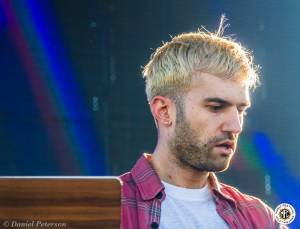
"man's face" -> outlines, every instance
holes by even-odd
[[[181,166],[189,167],[199,171],[222,171],[228,168],[230,162],[236,148],[238,137],[242,129],[243,122],[245,111],[250,105],[249,90],[240,83],[232,80],[222,79],[207,73],[196,73],[193,77],[191,85],[191,89],[180,98],[179,102],[176,102],[176,122],[173,136],[169,141],[170,150]]]

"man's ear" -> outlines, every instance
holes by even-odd
[[[171,126],[172,123],[174,119],[173,109],[172,105],[173,105],[172,101],[168,98],[163,96],[155,96],[150,102],[150,107],[151,111],[156,123],[156,126],[160,125],[167,126],[165,127]]]

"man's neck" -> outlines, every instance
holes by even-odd
[[[208,178],[209,172],[205,172],[198,171],[193,168],[181,165],[173,155],[167,151],[162,151],[156,148],[152,156],[151,163],[154,168],[158,174],[161,180],[166,182],[180,187],[191,188],[191,189],[196,188],[201,188],[205,186]]]

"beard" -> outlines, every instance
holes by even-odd
[[[232,156],[232,155],[226,156],[216,153],[215,154],[213,150],[216,144],[221,141],[229,139],[233,140],[234,138],[232,134],[227,134],[210,138],[205,139],[205,135],[199,131],[193,130],[190,125],[187,121],[184,114],[183,109],[181,104],[177,108],[177,115],[175,128],[174,137],[168,141],[170,151],[175,157],[177,163],[182,167],[188,167],[198,171],[218,172],[226,170],[229,166]],[[201,142],[200,137],[202,137],[202,141]]]

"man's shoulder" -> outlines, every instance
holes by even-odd
[[[235,187],[232,186],[227,184],[221,183],[220,184],[222,193],[223,193],[238,202],[261,202],[261,200],[260,199],[256,197],[242,192]]]
[[[132,181],[133,179],[131,172],[130,171],[125,173],[124,173],[119,176],[119,177],[122,181],[123,182],[127,183],[128,182]]]
[[[237,208],[243,211],[252,212],[256,212],[260,215],[264,217],[270,217],[273,221],[274,213],[271,207],[270,207],[263,201],[259,198],[242,192],[236,188],[232,186],[222,183],[220,183],[222,193],[224,194],[235,201]]]
[[[248,194],[243,193],[236,188],[232,186],[222,183],[220,183],[220,189],[223,194],[231,199],[235,201],[237,209],[238,214],[240,214],[247,218],[249,222],[253,225],[258,225],[253,228],[258,228],[259,226],[262,228],[272,228],[289,229],[284,225],[279,225],[276,221],[274,212],[271,207],[270,207],[259,198]]]
[[[135,191],[136,187],[136,185],[135,180],[134,180],[131,172],[127,172],[119,176],[120,180],[121,180],[123,193],[125,192],[123,191],[127,191],[124,193],[130,193]]]

